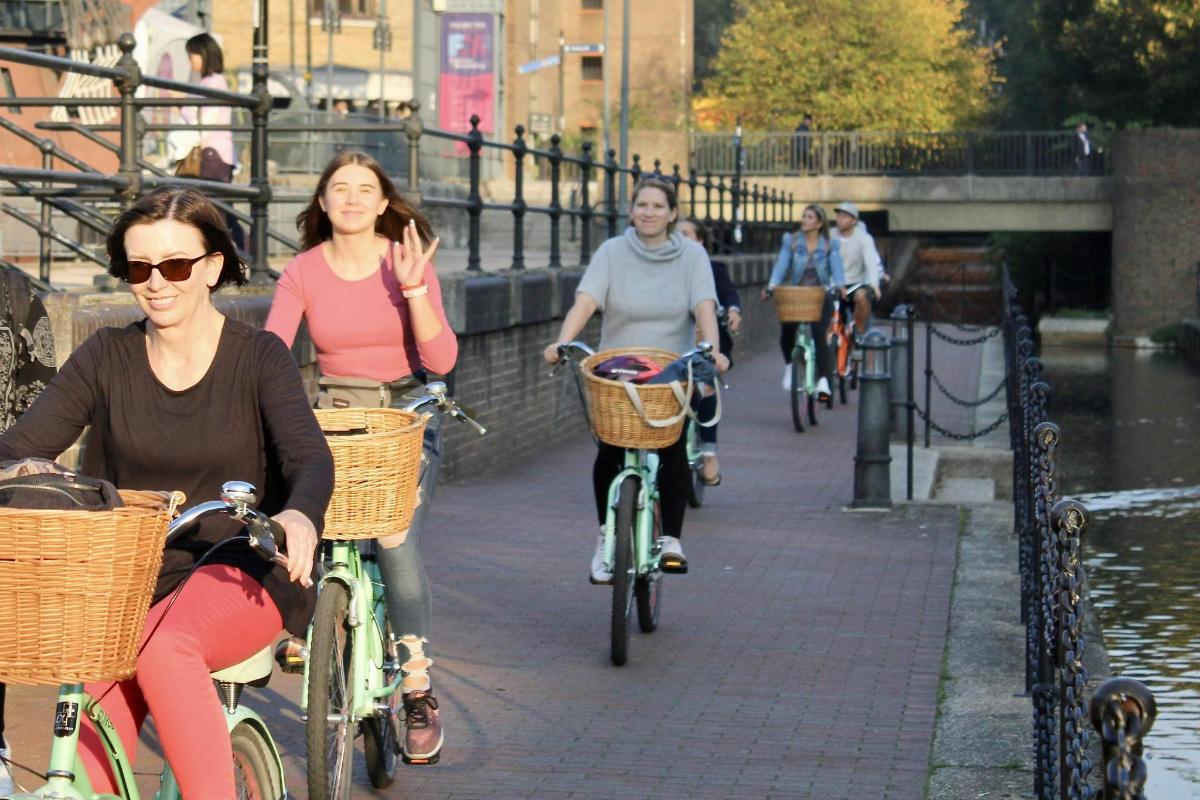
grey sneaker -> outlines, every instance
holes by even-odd
[[[589,581],[594,585],[611,585],[612,579],[611,570],[605,559],[605,538],[602,532],[598,536],[594,553],[591,560]]]
[[[422,691],[418,690],[404,694],[403,701],[406,728],[402,753],[405,763],[424,765],[436,764],[445,740],[439,718],[438,703],[431,691]]]
[[[6,796],[14,792],[14,784],[7,760],[11,758],[11,751],[4,740],[0,738],[0,743],[4,744],[0,749],[0,796]]]
[[[688,562],[683,552],[680,540],[675,536],[660,536],[660,567],[663,572],[678,573],[686,573],[688,569]]]

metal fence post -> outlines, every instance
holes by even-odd
[[[560,222],[562,214],[560,179],[561,175],[562,153],[560,146],[561,136],[556,133],[551,138],[550,158],[551,168],[551,197],[549,217],[551,226],[550,233],[550,248],[549,268],[561,268]]]
[[[477,115],[472,115],[469,120],[471,128],[467,135],[467,144],[469,152],[469,176],[468,213],[469,217],[468,238],[468,259],[467,270],[471,272],[481,271],[480,244],[480,226],[483,203],[480,190],[481,174],[480,154],[483,144],[483,138],[478,126],[480,119]]]
[[[860,378],[857,444],[855,462],[853,508],[891,508],[888,388],[890,382],[889,359],[892,343],[881,331],[872,330],[864,337],[860,346],[864,354],[863,366]]]
[[[901,304],[896,306],[891,315],[892,333],[891,381],[889,385],[889,395],[891,410],[891,431],[899,437],[906,439],[905,423],[907,419],[907,402],[908,376],[906,375],[908,364],[908,349],[911,344],[907,338],[907,319],[911,312],[909,305]]]
[[[608,239],[617,236],[619,210],[617,206],[616,191],[617,181],[620,177],[619,166],[616,160],[616,149],[609,149],[604,167],[605,171],[605,193],[607,232]]]
[[[585,141],[582,146],[584,163],[581,168],[581,209],[580,265],[587,266],[590,261],[593,214],[589,196],[589,184],[593,160],[591,152],[592,142]]]
[[[38,229],[39,241],[39,279],[49,284],[51,277],[51,264],[52,260],[51,239],[53,229],[51,204],[43,200],[39,205],[40,212]],[[48,171],[53,169],[53,164],[55,144],[51,139],[42,139],[39,145],[42,156],[42,168]],[[43,187],[49,187],[53,184],[48,180],[43,182]]]
[[[1146,686],[1135,680],[1127,678],[1113,678],[1106,681],[1097,689],[1091,703],[1090,716],[1092,724],[1101,737],[1104,766],[1104,787],[1100,800],[1144,800],[1143,790],[1147,779],[1147,770],[1143,757],[1143,739],[1152,727],[1157,711],[1156,700]]]
[[[419,179],[420,169],[420,140],[423,133],[423,123],[419,114],[420,104],[418,100],[412,100],[409,105],[410,109],[410,115],[404,122],[405,133],[409,143],[408,152],[408,188],[409,200],[419,206],[421,202],[421,195]]]
[[[252,259],[251,283],[262,286],[273,285],[268,262],[268,242],[269,208],[272,196],[268,175],[268,121],[273,104],[268,88],[268,43],[267,0],[256,0],[255,7],[259,12],[254,24],[252,59],[252,94],[258,100],[251,113],[252,124],[251,143],[251,184],[257,191],[250,201],[251,228],[250,233],[250,247]]]
[[[527,206],[524,197],[524,160],[527,151],[527,147],[524,137],[525,129],[523,125],[518,124],[515,129],[516,137],[513,143],[514,149],[514,197],[512,207],[512,211],[514,219],[513,240],[513,256],[512,269],[516,270],[525,269],[524,244],[524,222]]]
[[[117,42],[122,54],[115,68],[123,73],[114,83],[120,95],[120,128],[119,173],[128,183],[118,192],[122,210],[130,208],[141,193],[142,184],[140,168],[138,164],[137,110],[135,94],[141,82],[141,71],[132,54],[136,44],[132,34],[124,32]]]

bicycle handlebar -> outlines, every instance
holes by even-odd
[[[250,506],[257,500],[256,489],[252,484],[241,481],[229,481],[222,485],[219,501],[208,501],[189,508],[169,524],[166,542],[169,543],[183,532],[201,519],[216,514],[224,514],[244,524],[247,530],[247,541],[251,548],[265,560],[286,568],[288,564],[288,558],[279,552],[275,536],[277,524],[267,515]],[[306,589],[312,586],[312,580],[306,577],[303,584]]]
[[[440,381],[434,381],[426,385],[426,394],[405,404],[404,409],[415,413],[425,406],[434,406],[437,410],[473,427],[480,436],[486,434],[487,429],[475,420],[472,412],[459,404],[447,395],[447,387],[445,383]]]

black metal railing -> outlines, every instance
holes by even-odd
[[[1079,157],[1077,134],[1067,131],[1002,131],[926,132],[860,131],[778,132],[751,131],[740,134],[693,132],[690,144],[691,160],[696,169],[722,174],[768,175],[808,174],[831,175],[1025,175],[1104,174],[1109,167],[1105,155],[1094,147],[1088,158]]]
[[[1040,800],[1086,799],[1099,795],[1088,783],[1091,770],[1089,721],[1101,736],[1103,799],[1119,800],[1141,799],[1147,771],[1142,756],[1142,740],[1152,725],[1156,711],[1153,695],[1142,683],[1126,678],[1109,679],[1094,692],[1089,708],[1086,698],[1087,672],[1083,662],[1084,638],[1082,629],[1085,574],[1082,557],[1082,536],[1088,524],[1088,510],[1079,502],[1058,496],[1057,459],[1062,437],[1058,426],[1047,419],[1046,406],[1051,387],[1044,381],[1030,324],[1016,301],[1016,289],[1004,271],[1004,311],[1002,327],[1005,347],[1007,412],[1013,459],[1014,526],[1017,535],[1021,596],[1021,621],[1026,627],[1025,688],[1032,701],[1032,735],[1034,747],[1034,796]]]
[[[394,121],[306,119],[272,108],[265,63],[255,62],[254,91],[244,95],[143,75],[132,55],[134,38],[126,33],[118,42],[122,55],[116,67],[108,68],[25,50],[0,48],[0,60],[112,80],[118,95],[107,98],[16,97],[4,102],[19,107],[117,107],[120,116],[114,124],[84,125],[77,121],[36,123],[39,130],[72,132],[117,155],[117,173],[104,175],[65,150],[8,120],[0,119],[6,130],[42,150],[40,168],[0,166],[0,195],[32,198],[40,204],[36,218],[8,203],[0,204],[0,212],[35,230],[39,238],[39,275],[43,281],[51,281],[52,244],[100,264],[101,256],[67,237],[54,225],[54,214],[63,215],[102,235],[116,207],[127,207],[144,191],[168,182],[202,187],[219,206],[250,227],[247,257],[254,282],[267,283],[275,276],[268,266],[268,239],[294,251],[296,239],[268,226],[268,205],[286,195],[268,181],[268,163],[288,148],[305,147],[304,162],[312,164],[312,134],[336,134],[339,144],[321,154],[323,159],[346,147],[384,154],[389,173],[402,179],[411,197],[426,207],[467,215],[467,270],[482,271],[483,214],[504,214],[512,217],[512,258],[504,265],[518,270],[528,266],[529,217],[541,215],[550,228],[544,266],[560,268],[568,261],[585,266],[602,237],[616,235],[627,215],[620,200],[639,179],[650,174],[670,182],[680,196],[680,210],[709,224],[717,252],[759,252],[773,250],[793,218],[794,198],[779,191],[690,170],[685,177],[676,163],[668,172],[658,160],[647,170],[636,154],[628,166],[618,164],[614,150],[597,156],[586,142],[578,155],[564,153],[557,135],[544,150],[528,145],[522,125],[511,143],[485,140],[475,117],[467,134],[425,128],[414,100],[409,118]],[[248,145],[249,185],[177,178],[144,157],[146,137],[186,127],[147,118],[143,112],[184,106],[231,106],[235,111],[231,124],[186,126],[190,130],[228,130]],[[455,151],[466,172],[460,192],[422,192],[422,147],[439,155]],[[513,196],[508,202],[484,199],[485,171],[512,176]],[[530,203],[528,172],[549,176],[549,202]],[[561,227],[564,220],[578,224],[577,262],[565,253]],[[139,96],[142,86],[167,92],[172,96]],[[248,203],[248,215],[234,203]],[[256,53],[266,45],[256,37]],[[573,191],[576,203],[563,202]]]

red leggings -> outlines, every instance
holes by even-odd
[[[235,797],[232,753],[224,712],[209,674],[245,660],[272,642],[282,629],[281,615],[263,587],[241,570],[227,565],[209,565],[201,567],[188,581],[165,618],[169,597],[154,605],[149,612],[135,677],[121,682],[88,684],[85,691],[97,698],[117,729],[126,755],[135,758],[139,731],[148,713],[155,721],[165,758],[173,770],[184,798],[221,800]],[[81,757],[96,792],[114,792],[115,784],[109,762],[90,722],[80,732]]]

